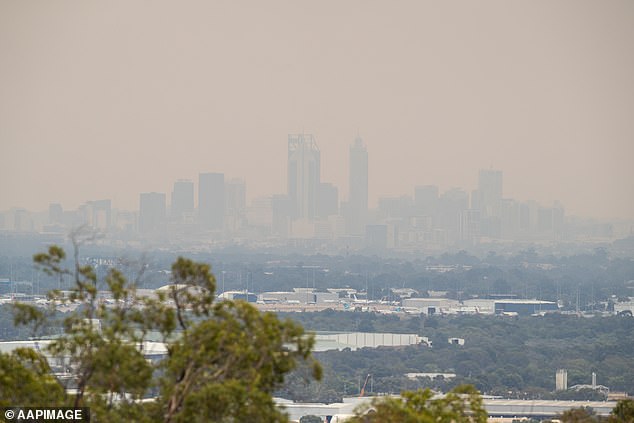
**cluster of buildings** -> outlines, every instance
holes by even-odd
[[[355,249],[439,250],[451,246],[470,246],[485,240],[558,240],[575,235],[566,230],[564,207],[558,203],[544,208],[534,201],[522,202],[503,197],[503,173],[498,170],[480,170],[477,189],[469,193],[459,187],[442,192],[434,185],[415,186],[413,195],[381,197],[376,208],[370,209],[368,203],[368,151],[362,139],[357,137],[349,149],[349,188],[347,200],[341,201],[338,186],[321,180],[321,154],[314,136],[302,133],[288,135],[287,188],[285,193],[255,198],[247,205],[246,182],[242,179],[228,178],[222,173],[199,173],[197,181],[181,179],[175,182],[170,194],[162,192],[147,192],[139,194],[139,206],[137,211],[114,210],[110,200],[89,201],[76,210],[64,210],[60,204],[50,204],[48,215],[38,221],[25,209],[14,209],[0,214],[0,229],[22,231],[66,232],[71,228],[85,225],[114,237],[166,243],[191,242],[218,244],[251,243],[320,245],[325,243]],[[592,229],[590,236],[611,237],[610,225]]]

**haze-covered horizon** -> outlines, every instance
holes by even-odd
[[[219,172],[246,180],[247,199],[286,192],[288,133],[313,134],[321,151],[321,180],[338,186],[340,201],[348,197],[349,147],[358,135],[368,147],[370,206],[381,196],[413,195],[415,185],[438,185],[441,191],[457,186],[469,192],[477,187],[479,170],[492,168],[504,171],[504,197],[550,204],[559,199],[568,214],[604,218],[634,218],[634,50],[634,3],[626,1],[589,2],[388,2],[234,2],[140,3],[22,2],[2,1],[0,9],[0,211],[16,206],[40,211],[57,201],[70,210],[89,200],[112,198],[114,208],[138,209],[140,192],[171,192],[174,181],[184,178],[197,182],[199,173]]]

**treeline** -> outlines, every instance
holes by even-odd
[[[598,318],[582,318],[560,315],[547,315],[542,317],[506,318],[487,316],[464,316],[437,318],[383,316],[371,313],[336,312],[329,310],[324,312],[284,315],[300,323],[309,330],[340,330],[415,333],[430,338],[434,347],[417,346],[394,348],[367,348],[355,351],[331,351],[314,354],[324,367],[324,379],[319,383],[302,383],[301,370],[288,379],[287,388],[280,393],[296,399],[333,401],[344,395],[358,394],[360,380],[371,374],[373,392],[390,393],[426,387],[447,390],[464,383],[472,384],[485,394],[516,398],[562,399],[603,399],[602,395],[593,390],[571,391],[554,393],[556,369],[568,369],[568,386],[591,383],[591,372],[597,372],[597,383],[607,386],[613,391],[634,392],[634,319],[620,317]],[[456,378],[450,380],[408,379],[404,373],[441,372],[456,373]],[[450,345],[447,340],[451,337],[465,338],[465,346]]]

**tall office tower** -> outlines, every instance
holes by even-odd
[[[520,229],[521,209],[520,204],[516,201],[512,199],[501,199],[500,226],[500,235],[502,238],[511,239],[515,238]]]
[[[354,142],[350,147],[349,168],[349,199],[347,207],[348,211],[346,218],[346,224],[349,234],[360,235],[365,233],[365,226],[367,222],[368,202],[368,156],[367,149],[360,137],[357,137]]]
[[[201,226],[206,229],[219,230],[223,228],[225,211],[225,191],[224,174],[220,173],[201,173],[199,177],[198,215]]]
[[[443,193],[439,199],[439,222],[438,227],[446,231],[446,242],[452,244],[458,239],[460,222],[460,217],[463,211],[468,210],[469,195],[464,191],[457,188],[453,188]]]
[[[320,183],[318,193],[317,216],[321,218],[328,218],[328,216],[337,215],[339,211],[338,196],[338,191],[337,187],[330,183]]]
[[[395,218],[405,218],[411,216],[413,211],[413,201],[410,195],[402,195],[398,197],[380,197],[378,204],[378,210],[382,218],[386,219]]]
[[[234,232],[243,227],[246,223],[246,185],[243,179],[235,178],[225,182],[225,213],[224,228]]]
[[[166,195],[163,193],[150,192],[152,193],[141,193],[140,196],[139,221],[139,232],[146,234],[152,232],[159,230],[164,222],[166,217]]]
[[[111,200],[107,199],[105,200],[87,201],[87,210],[88,216],[86,216],[89,225],[96,229],[106,230],[110,228],[112,222],[111,215]]]
[[[500,216],[500,203],[502,198],[503,184],[503,175],[501,171],[495,170],[480,170],[479,175],[478,193],[479,197],[479,209],[480,207],[482,217]]]
[[[460,211],[459,230],[459,239],[463,245],[474,245],[478,243],[480,235],[480,210],[471,209]]]
[[[292,218],[304,218],[313,219],[317,213],[317,200],[320,181],[320,152],[312,135],[308,134],[292,134],[288,136],[288,195],[293,203]]]
[[[415,213],[420,216],[431,216],[435,222],[438,209],[439,191],[437,186],[431,185],[427,185],[423,186],[415,186],[414,203]]]
[[[63,222],[64,213],[61,204],[57,203],[51,203],[49,206],[49,223],[54,224],[62,224]]]
[[[246,185],[243,179],[235,178],[225,182],[225,204],[227,216],[243,216],[246,211]]]
[[[171,196],[171,207],[170,214],[171,220],[180,223],[184,223],[188,217],[193,216],[194,208],[194,183],[190,180],[180,179],[175,182]]]

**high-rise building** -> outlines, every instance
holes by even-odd
[[[160,229],[164,222],[166,217],[166,195],[163,193],[150,192],[152,193],[141,193],[140,196],[139,221],[139,232],[146,234]]]
[[[469,197],[467,193],[461,189],[457,188],[453,188],[443,193],[439,198],[439,218],[438,227],[446,232],[446,242],[451,245],[457,241],[458,239],[460,228],[460,220],[462,212],[468,209]]]
[[[368,202],[368,156],[367,149],[360,137],[357,137],[354,142],[350,147],[349,168],[349,198],[347,208],[346,225],[350,234],[360,235],[365,233],[365,226],[367,222]]]
[[[224,174],[220,173],[200,173],[199,178],[198,215],[201,226],[206,229],[219,230],[223,229],[225,210],[225,189]]]
[[[49,223],[54,224],[62,224],[63,222],[63,218],[64,214],[63,209],[61,204],[57,203],[51,203],[49,206]]]
[[[484,237],[499,238],[502,236],[502,222],[502,172],[495,170],[480,170],[477,194],[477,198],[472,200],[472,205],[476,205],[480,211],[481,217],[481,232]]]
[[[501,171],[495,170],[480,170],[479,175],[478,191],[479,199],[478,203],[482,217],[500,216],[500,203],[502,199],[503,185],[503,175]]]
[[[480,210],[471,209],[460,211],[459,230],[459,239],[463,245],[474,245],[478,243],[480,235]]]
[[[194,185],[192,181],[182,179],[175,182],[171,196],[171,219],[176,222],[182,223],[192,216],[194,211]]]
[[[86,221],[92,228],[103,230],[109,230],[111,223],[111,200],[107,199],[103,200],[88,201],[86,211],[87,212]]]
[[[235,178],[225,182],[225,215],[224,228],[232,232],[236,232],[245,225],[247,221],[246,214],[246,185],[243,179]]]
[[[314,219],[317,214],[317,202],[320,179],[320,152],[313,136],[309,134],[292,134],[288,136],[288,195],[293,204],[292,217]]]
[[[434,221],[438,210],[439,190],[437,186],[433,185],[415,186],[414,203],[414,208],[417,215],[422,216],[431,216]]]
[[[226,214],[229,216],[241,216],[245,214],[246,208],[246,185],[244,179],[235,178],[225,182],[225,190]]]
[[[339,212],[338,195],[338,191],[337,187],[330,183],[320,183],[319,188],[317,209],[317,213],[318,217],[323,218],[328,218],[328,216],[337,215]]]

